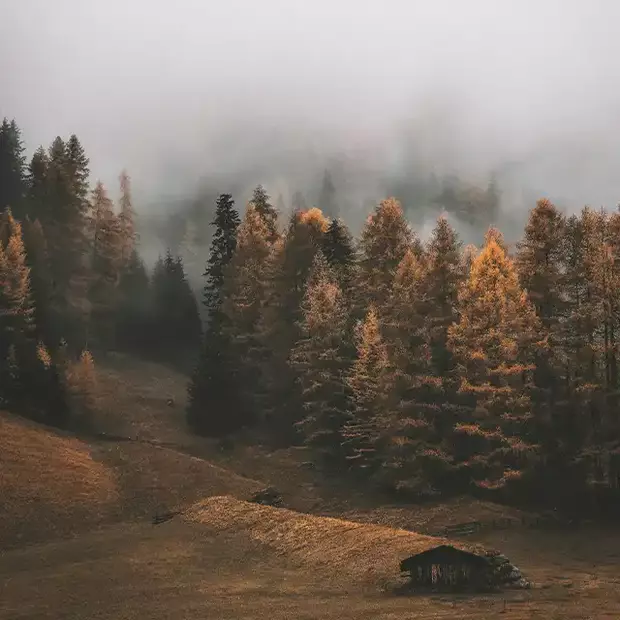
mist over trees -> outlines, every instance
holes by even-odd
[[[330,216],[297,192],[293,208],[257,184],[242,210],[231,193],[217,194],[207,234],[196,222],[209,211],[197,209],[178,231],[178,248],[162,251],[151,269],[142,256],[140,223],[128,172],[120,172],[116,201],[102,182],[91,179],[89,158],[77,136],[59,137],[27,157],[17,123],[5,120],[0,127],[0,178],[4,179],[0,228],[0,404],[4,408],[46,423],[88,431],[96,428],[96,355],[122,350],[189,370],[187,418],[188,427],[203,437],[262,441],[274,447],[306,446],[319,471],[408,499],[467,492],[514,502],[569,506],[578,499],[581,508],[599,512],[616,501],[620,478],[618,334],[620,330],[620,213],[586,208],[569,216],[547,199],[538,199],[516,244],[492,224],[501,198],[495,177],[478,189],[453,178],[428,181],[445,212],[422,237],[400,201],[393,197],[376,201],[358,232],[350,229],[339,206],[345,203],[345,190],[324,170],[316,196]],[[461,218],[484,227],[480,247],[464,244],[453,224]],[[187,275],[190,253],[202,281],[199,294]]]

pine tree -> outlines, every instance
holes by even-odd
[[[331,175],[327,170],[325,170],[319,200],[319,207],[326,216],[327,217],[332,219],[337,217],[339,212],[336,197],[336,192]]]
[[[40,341],[56,344],[60,341],[60,335],[54,329],[54,322],[51,314],[52,310],[51,270],[50,265],[46,238],[43,228],[38,219],[33,222],[27,219],[24,224],[24,243],[26,250],[27,263],[30,270],[30,278],[32,295],[35,311],[36,334]]]
[[[109,346],[113,345],[115,326],[114,314],[118,304],[118,284],[121,272],[123,247],[124,241],[120,222],[114,211],[113,205],[102,183],[98,182],[93,192],[92,199],[92,278],[89,289],[89,297],[91,304],[91,313],[93,325],[100,342]]]
[[[258,420],[257,395],[260,389],[260,360],[259,322],[267,294],[267,265],[272,249],[269,239],[269,227],[251,203],[238,230],[236,249],[224,273],[223,300],[222,306],[224,325],[223,333],[230,344],[230,352],[236,380],[237,397],[239,404],[238,415],[243,425],[251,425]]]
[[[42,223],[48,215],[47,211],[49,199],[48,195],[49,191],[49,182],[48,178],[49,158],[47,152],[41,147],[35,151],[28,167],[26,182],[26,193],[27,211],[32,221],[37,220]]]
[[[395,490],[423,491],[431,481],[428,470],[433,457],[440,452],[433,447],[435,422],[440,412],[438,404],[442,402],[441,379],[432,374],[430,334],[426,324],[426,309],[429,304],[424,292],[425,266],[409,248],[397,269],[391,294],[385,306],[382,330],[393,374],[391,391],[383,413],[382,431],[385,437],[383,449],[383,465],[380,475],[381,482]]]
[[[486,488],[498,488],[530,471],[538,449],[531,439],[532,405],[531,401],[532,379],[536,347],[542,346],[539,322],[527,295],[519,285],[516,269],[503,248],[497,231],[489,230],[483,250],[473,263],[471,271],[459,294],[459,320],[449,329],[449,344],[462,378],[460,390],[470,408],[468,414],[456,424],[451,439],[452,455],[466,483],[469,479]]]
[[[154,332],[157,336],[156,349],[158,354],[164,354],[174,356],[180,355],[184,356],[195,351],[201,336],[201,325],[196,298],[186,279],[182,259],[173,257],[169,249],[164,259],[159,259],[155,266],[152,279],[153,311],[154,320],[153,325]]]
[[[354,268],[356,256],[352,236],[345,224],[340,219],[332,219],[326,231],[321,240],[321,250],[329,265],[337,275],[339,283],[344,292],[348,293],[353,282]]]
[[[28,406],[28,378],[32,368],[32,356],[35,350],[34,329],[34,309],[32,303],[30,288],[30,271],[27,265],[20,224],[12,216],[8,208],[3,217],[8,222],[9,236],[7,243],[0,243],[0,380],[0,398],[9,406],[22,410]]]
[[[151,341],[154,336],[151,323],[152,304],[150,282],[145,266],[138,253],[137,249],[134,248],[128,262],[121,270],[118,288],[118,305],[116,313],[116,340],[120,346],[139,351],[146,352],[152,347]]]
[[[563,288],[564,274],[563,266],[564,240],[566,222],[564,217],[549,200],[541,199],[530,213],[523,238],[517,245],[516,263],[521,285],[527,292],[530,300],[534,305],[549,346],[538,350],[535,362],[536,366],[534,381],[536,386],[535,403],[538,410],[537,419],[545,425],[539,429],[539,434],[547,443],[556,441],[559,437],[551,427],[552,422],[550,418],[553,412],[558,413],[561,408],[568,403],[563,379],[565,363],[560,348],[560,321],[564,313],[565,297]],[[552,450],[548,444],[546,449]]]
[[[236,414],[242,411],[241,404],[235,401],[238,389],[229,331],[226,316],[223,310],[224,276],[233,257],[237,246],[237,233],[240,223],[239,217],[230,194],[221,194],[218,199],[213,224],[215,228],[211,245],[211,250],[205,274],[206,280],[204,295],[204,304],[207,311],[207,324],[200,357],[188,388],[189,402],[187,412],[188,425],[196,432],[206,435],[224,435],[237,430],[247,421]]]
[[[414,237],[405,218],[400,204],[397,200],[390,198],[381,202],[373,214],[369,216],[361,235],[360,244],[359,278],[358,291],[363,300],[358,300],[358,306],[362,308],[372,304],[381,316],[382,309],[389,295],[397,268],[408,250],[414,242]]]
[[[221,311],[224,280],[224,274],[235,252],[237,244],[237,235],[240,222],[239,214],[234,206],[234,202],[230,194],[221,194],[217,200],[215,217],[212,225],[216,228],[212,239],[210,255],[205,273],[206,281],[203,302],[210,319]]]
[[[281,244],[276,247],[270,262],[268,298],[260,323],[262,348],[266,355],[263,365],[263,387],[264,407],[270,420],[274,437],[285,443],[295,441],[297,437],[297,426],[301,411],[300,395],[294,371],[288,361],[291,350],[299,338],[299,322],[301,318],[301,307],[308,277],[328,224],[319,209],[314,208],[307,211],[292,214],[286,236]]]
[[[258,185],[253,192],[251,203],[258,214],[264,221],[268,231],[268,239],[270,243],[274,243],[279,238],[278,225],[278,213],[275,208],[271,205],[269,196],[262,185]]]
[[[121,264],[124,268],[132,258],[136,243],[137,237],[135,227],[135,223],[136,215],[133,206],[130,178],[126,171],[122,171],[119,179],[121,192],[120,203],[119,223],[122,242],[121,245]]]
[[[71,334],[74,340],[83,339],[90,308],[87,300],[89,276],[88,214],[90,207],[88,196],[88,160],[80,143],[76,136],[72,136],[66,144],[59,136],[50,146],[47,173],[47,208],[37,216],[43,226],[47,237],[53,283],[55,314],[60,324],[59,331],[64,334]]]
[[[25,214],[25,194],[26,190],[24,149],[20,130],[13,119],[10,123],[5,117],[0,127],[0,212],[9,207],[18,219],[22,219]]]
[[[342,449],[342,431],[350,416],[350,392],[346,379],[352,361],[347,347],[348,309],[336,277],[320,251],[315,258],[302,305],[302,317],[300,323],[300,337],[291,352],[289,360],[299,380],[305,416],[299,424],[306,442],[314,451],[318,462],[328,466],[336,466],[343,463],[344,455]]]
[[[430,337],[430,351],[434,376],[445,377],[453,370],[452,357],[447,344],[449,328],[457,319],[458,292],[465,278],[461,255],[461,246],[456,233],[445,217],[440,217],[434,229],[425,254],[425,268],[422,275],[423,281],[422,285],[427,302],[423,310],[427,330]]]
[[[389,408],[389,397],[393,375],[389,361],[387,348],[382,339],[378,314],[371,305],[364,321],[359,323],[356,331],[357,355],[346,381],[351,391],[352,405],[352,416],[343,429],[343,446],[352,470],[365,478],[372,478],[383,464],[386,421],[392,418]]]

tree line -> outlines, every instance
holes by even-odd
[[[156,263],[152,274],[148,273],[138,251],[135,217],[129,176],[124,171],[120,176],[118,205],[113,201],[102,183],[89,184],[89,160],[77,136],[57,137],[47,149],[39,147],[27,163],[21,133],[15,121],[4,119],[0,127],[0,329],[0,406],[62,427],[72,423],[72,411],[84,424],[88,387],[94,372],[91,350],[123,348],[168,357],[192,348],[202,332],[196,299],[186,280],[182,260],[168,253]]]
[[[357,241],[340,219],[326,219],[318,209],[295,210],[282,233],[277,228],[277,213],[260,187],[241,218],[228,194],[219,197],[214,223],[215,231],[207,268],[204,304],[208,316],[200,359],[189,386],[188,423],[199,434],[224,437],[247,427],[278,445],[307,444],[317,465],[329,472],[346,472],[363,483],[412,496],[469,491],[512,497],[567,501],[592,488],[617,489],[620,483],[618,338],[620,334],[620,213],[585,209],[578,215],[566,216],[547,200],[540,200],[532,210],[521,241],[510,251],[498,229],[488,228],[482,247],[464,246],[444,216],[439,218],[429,240],[424,244],[411,229],[397,200],[383,200],[369,217]]]
[[[617,490],[620,480],[618,335],[620,331],[620,213],[586,209],[570,217],[542,199],[531,212],[520,243],[509,249],[499,231],[489,227],[482,247],[464,246],[447,220],[440,217],[429,240],[423,243],[411,228],[397,199],[385,199],[373,210],[356,240],[341,219],[327,218],[319,208],[295,208],[282,231],[279,212],[261,185],[241,215],[230,194],[221,194],[217,201],[203,297],[203,326],[182,259],[168,251],[149,273],[140,256],[129,176],[122,172],[116,203],[101,183],[90,184],[89,161],[77,136],[55,139],[47,149],[38,148],[27,163],[18,125],[4,119],[0,127],[0,395],[1,406],[59,426],[86,422],[92,406],[93,359],[90,350],[125,349],[169,361],[198,354],[189,386],[188,423],[196,433],[222,438],[250,428],[254,437],[282,446],[306,444],[319,468],[409,496],[470,491],[565,501],[588,489]]]

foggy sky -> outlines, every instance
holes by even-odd
[[[191,195],[205,178],[218,179],[226,186],[237,176],[264,182],[272,194],[291,191],[335,156],[346,156],[358,171],[359,199],[381,193],[379,179],[388,174],[408,174],[411,167],[483,178],[493,169],[510,169],[515,190],[506,193],[509,208],[519,207],[521,186],[561,199],[573,211],[586,204],[614,206],[620,199],[620,39],[616,34],[620,13],[618,0],[219,0],[0,0],[0,116],[14,117],[23,130],[28,152],[60,135],[78,133],[90,157],[93,176],[113,185],[120,170],[126,166],[134,180],[135,192],[145,204],[161,195]]]

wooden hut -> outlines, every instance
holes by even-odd
[[[409,587],[416,589],[449,590],[485,590],[493,587],[494,577],[494,568],[488,556],[450,545],[443,544],[431,548],[403,560],[400,565],[401,571],[409,574],[410,580]]]

